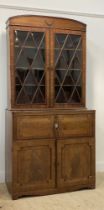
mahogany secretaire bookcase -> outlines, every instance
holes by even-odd
[[[8,108],[6,112],[6,182],[13,199],[26,195],[42,195],[70,191],[86,188],[95,188],[95,112],[86,109],[85,105],[86,79],[86,25],[80,22],[74,20],[41,16],[21,16],[11,17],[7,22],[8,63]]]

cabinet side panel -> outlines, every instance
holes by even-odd
[[[92,122],[93,130],[92,128],[93,132],[93,138],[91,139],[90,146],[90,173],[89,188],[90,188],[92,189],[96,187],[96,137],[95,133],[96,121],[96,113],[94,110],[92,118]]]
[[[5,119],[5,131],[6,129],[5,138],[5,179],[9,192],[12,192],[12,113],[6,110]]]
[[[11,105],[11,81],[10,77],[11,79],[10,74],[10,31],[8,27],[7,32],[6,38],[7,40],[7,103],[8,107],[7,105],[8,109]]]

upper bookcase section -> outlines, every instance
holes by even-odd
[[[86,66],[86,25],[82,23],[75,20],[60,18],[40,16],[19,16],[15,17],[11,17],[7,22],[8,52],[8,108],[17,109],[57,108],[71,108],[85,107],[85,87],[86,82],[85,78]]]

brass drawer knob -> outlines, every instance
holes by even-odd
[[[55,123],[54,125],[56,130],[57,128],[58,130],[59,125],[58,127],[58,123]]]

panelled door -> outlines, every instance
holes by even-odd
[[[46,140],[42,139],[44,140],[34,140],[34,142],[30,140],[31,141],[25,142],[19,142],[14,145],[15,149],[13,154],[14,160],[14,170],[13,174],[15,186],[17,189],[18,190],[23,190],[23,192],[25,188],[25,191],[31,190],[32,191],[46,189],[55,187],[55,141],[53,140]]]
[[[19,108],[24,107],[29,107],[33,108],[38,107],[46,107],[48,106],[49,90],[49,77],[48,73],[47,68],[49,65],[49,54],[48,49],[49,45],[48,40],[49,35],[48,30],[40,28],[18,27],[12,27],[11,37],[14,41],[11,45],[11,52],[12,62],[11,66],[12,72],[12,94],[14,101],[12,101],[13,105]]]
[[[51,85],[53,87],[52,96],[52,101],[51,105],[55,107],[62,107],[77,106],[75,105],[80,106],[84,105],[85,89],[84,79],[85,75],[85,63],[83,62],[85,55],[85,47],[84,49],[85,43],[85,36],[83,32],[74,31],[66,30],[59,30],[57,29],[52,31],[51,35],[52,39],[52,43],[51,48],[52,49],[51,56],[51,64],[53,71],[52,79],[53,78]]]
[[[90,156],[90,147],[88,141],[89,143],[89,138],[81,138],[79,139],[75,138],[77,139],[58,140],[57,143],[57,184],[58,188],[66,187],[69,191],[71,186],[83,186],[84,184],[87,185],[89,180],[90,172],[90,161],[91,163]]]

